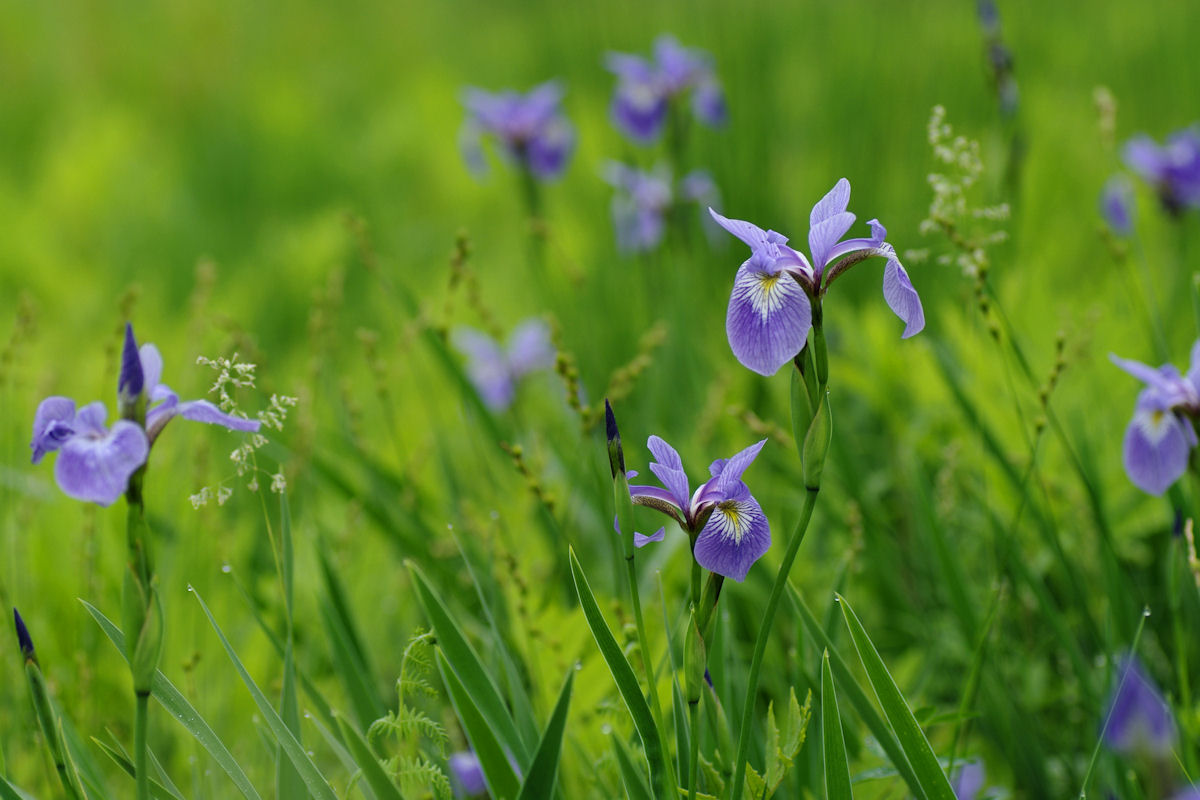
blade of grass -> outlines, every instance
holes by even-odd
[[[305,785],[307,792],[318,800],[337,800],[337,796],[291,731],[275,711],[272,705],[251,677],[234,650],[199,593],[189,586],[218,637],[222,645],[250,694],[261,715],[283,752],[295,767]]]
[[[528,773],[521,788],[518,800],[543,800],[552,797],[557,776],[563,738],[572,692],[574,673],[572,670],[568,675],[550,719],[548,722]]]
[[[335,712],[335,717],[347,748],[362,772],[363,777],[379,800],[403,800],[403,796],[382,768],[377,758],[360,732],[343,716]]]
[[[828,800],[852,800],[849,766],[845,746],[828,651],[823,652],[821,680],[821,705],[825,795]]]
[[[573,549],[569,548],[569,561],[579,601],[588,625],[622,697],[633,719],[649,763],[653,788],[657,795],[675,797],[675,790],[666,791],[666,785],[675,785],[674,774],[665,763],[666,749],[636,675],[610,630],[597,603]]]
[[[358,764],[343,743],[333,731],[325,726],[319,719],[309,715],[307,718],[313,725],[349,774],[355,773],[359,769]],[[369,784],[361,783],[357,785],[366,800],[378,800]]]
[[[646,784],[644,775],[638,767],[634,764],[633,757],[626,745],[619,735],[613,732],[612,737],[613,746],[628,800],[653,800],[650,790]]]
[[[410,561],[406,563],[418,595],[418,599],[436,634],[439,647],[444,653],[447,661],[496,735],[502,745],[508,749],[522,767],[528,766],[530,755],[529,746],[519,733],[499,691],[490,677],[490,670],[486,669],[442,600],[418,566]]]
[[[224,771],[247,800],[262,800],[242,769],[221,740],[203,718],[161,671],[157,671],[152,682],[152,695],[176,721],[180,723],[201,745]],[[125,653],[125,637],[116,625],[97,609],[85,601],[80,600],[83,605],[123,658]]]
[[[279,708],[280,717],[298,742],[302,742],[299,707],[296,689],[296,675],[294,655],[293,600],[294,592],[294,551],[291,527],[291,518],[286,493],[281,493],[280,498],[280,543],[279,568],[284,598],[285,620],[285,643],[283,663],[283,675]],[[303,795],[304,784],[297,770],[283,754],[281,744],[276,755],[276,777],[277,797],[298,797]]]
[[[438,670],[473,750],[478,758],[491,796],[503,800],[516,797],[520,789],[520,783],[493,728],[473,699],[440,648],[436,650]]]
[[[854,611],[843,597],[837,595],[851,636],[869,681],[888,721],[916,774],[925,795],[936,800],[955,800],[955,794],[926,737]]]
[[[137,774],[134,764],[123,754],[96,737],[92,737],[92,742],[96,745],[115,763],[132,778]],[[180,794],[171,791],[166,787],[151,777],[149,781],[151,794],[162,800],[185,800]]]
[[[891,729],[877,711],[826,634],[820,623],[789,581],[788,593],[804,624],[819,645],[829,653],[831,665],[844,696],[849,699],[857,714],[867,726],[913,794],[922,799],[925,794],[910,763]]]

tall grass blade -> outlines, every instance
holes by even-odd
[[[421,605],[436,634],[439,648],[444,654],[447,662],[458,677],[467,693],[502,745],[509,750],[521,766],[528,766],[530,757],[529,746],[520,735],[498,689],[490,677],[490,670],[486,669],[438,594],[420,569],[413,562],[406,562]]]
[[[280,575],[283,586],[286,630],[283,664],[283,675],[279,711],[281,719],[298,741],[302,742],[299,707],[296,689],[296,673],[294,659],[293,599],[294,595],[294,551],[291,526],[290,510],[285,492],[280,497]],[[277,797],[301,797],[304,791],[304,784],[297,770],[283,754],[281,744],[276,759],[276,777]]]
[[[821,705],[825,795],[828,800],[852,800],[849,767],[828,651],[825,650],[822,659],[821,682]]]
[[[829,654],[832,669],[845,698],[849,699],[856,712],[874,736],[890,760],[897,773],[902,777],[912,793],[920,799],[926,796],[917,777],[906,755],[888,724],[879,714],[836,649],[818,620],[790,582],[788,588],[789,596],[797,610],[803,623],[815,640],[818,646],[825,649]]]
[[[644,774],[634,762],[633,757],[627,746],[619,735],[613,732],[612,737],[614,751],[628,800],[655,800],[646,784]]]
[[[335,713],[340,732],[348,750],[361,771],[363,778],[379,800],[403,800],[402,795],[383,769],[377,758],[360,732],[340,714]]]
[[[247,800],[262,800],[243,770],[220,739],[199,713],[161,671],[156,671],[152,684],[152,695],[176,721],[180,723],[213,758]],[[103,613],[82,599],[80,601],[124,659],[125,651],[125,635]]]
[[[839,595],[838,600],[842,605],[843,613],[853,641],[869,681],[887,719],[916,774],[925,795],[934,800],[955,800],[955,795],[947,777],[943,771],[932,748],[858,618],[848,602]]]
[[[472,748],[479,760],[491,797],[497,800],[514,800],[520,790],[520,783],[494,730],[448,661],[440,646],[437,652],[438,669],[453,705],[463,726]]]
[[[664,748],[652,714],[634,671],[611,632],[596,601],[573,549],[569,550],[569,561],[579,601],[588,625],[606,662],[621,695],[631,715],[642,742],[650,768],[653,789],[660,797],[664,792],[664,788],[674,775],[666,765]]]
[[[132,778],[137,774],[134,764],[122,753],[96,737],[92,737],[92,742],[100,748],[112,761]],[[151,777],[149,781],[150,791],[153,796],[162,800],[185,800],[177,791],[173,791]]]
[[[545,800],[553,795],[557,776],[563,738],[572,692],[574,672],[570,671],[561,691],[554,710],[544,732],[530,768],[521,787],[518,800]]]
[[[211,612],[199,594],[192,587],[192,591],[252,698],[267,726],[284,753],[296,768],[310,796],[320,800],[337,800],[337,796],[291,731],[275,711],[267,698],[251,677],[222,631]]]

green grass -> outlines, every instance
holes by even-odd
[[[989,86],[973,2],[799,4],[469,3],[114,4],[28,3],[5,9],[0,41],[0,457],[0,605],[21,609],[55,700],[116,797],[133,782],[91,737],[132,750],[133,699],[124,662],[77,598],[117,619],[124,562],[123,507],[83,506],[57,491],[51,461],[31,467],[27,440],[36,404],[50,393],[114,405],[121,328],[126,318],[164,353],[165,382],[187,399],[204,396],[213,375],[195,357],[238,354],[257,365],[258,389],[238,395],[249,412],[280,392],[301,401],[258,458],[262,494],[281,468],[290,484],[286,581],[277,560],[278,502],[249,493],[227,457],[238,436],[176,420],[154,446],[145,486],[168,636],[160,669],[259,793],[276,783],[280,729],[262,717],[187,587],[203,596],[244,669],[299,742],[339,798],[403,780],[346,769],[368,747],[380,759],[445,756],[422,738],[346,741],[329,713],[366,733],[372,708],[391,702],[405,647],[417,629],[453,625],[455,642],[437,632],[450,668],[469,651],[492,680],[480,719],[512,712],[511,755],[566,800],[651,791],[641,740],[581,614],[566,555],[571,546],[638,681],[653,658],[663,699],[681,655],[690,562],[679,530],[637,554],[652,653],[635,646],[601,429],[583,429],[556,373],[530,376],[511,411],[490,415],[471,394],[445,330],[483,323],[463,288],[450,292],[451,252],[464,231],[481,302],[505,331],[529,315],[551,317],[591,405],[660,319],[666,335],[625,397],[615,401],[628,466],[648,476],[645,437],[658,433],[679,448],[684,464],[702,464],[772,436],[746,479],[771,521],[776,543],[743,583],[725,582],[710,667],[721,712],[702,708],[699,738],[710,793],[722,771],[717,727],[740,721],[750,651],[784,544],[803,502],[803,473],[790,439],[788,377],[760,378],[735,363],[722,330],[728,293],[745,248],[728,236],[627,259],[615,251],[600,163],[610,157],[651,164],[664,153],[626,144],[609,122],[606,50],[645,51],[661,31],[711,52],[731,110],[725,130],[694,129],[683,162],[711,169],[722,192],[720,212],[782,231],[803,247],[810,207],[840,176],[850,178],[858,224],[877,215],[899,252],[930,248],[930,259],[905,258],[930,324],[909,341],[879,295],[882,261],[866,261],[840,280],[825,302],[834,431],[814,518],[791,578],[810,613],[784,602],[766,653],[756,718],[808,690],[821,697],[822,653],[828,648],[855,796],[899,796],[906,788],[858,709],[874,695],[832,597],[847,597],[938,759],[983,759],[988,783],[1019,797],[1069,797],[1088,771],[1117,655],[1130,648],[1143,605],[1150,609],[1138,651],[1184,728],[1176,759],[1155,767],[1101,750],[1089,786],[1125,797],[1168,795],[1199,774],[1200,714],[1181,679],[1199,662],[1200,603],[1171,536],[1176,505],[1193,517],[1197,486],[1185,480],[1174,500],[1140,494],[1121,470],[1121,441],[1139,386],[1108,362],[1108,352],[1160,364],[1140,297],[1144,268],[1171,362],[1183,367],[1196,335],[1191,276],[1200,269],[1200,215],[1169,221],[1141,185],[1132,260],[1118,264],[1098,233],[1097,192],[1121,161],[1098,130],[1092,89],[1106,84],[1119,101],[1115,143],[1143,130],[1158,138],[1197,119],[1199,6],[1176,2],[1143,14],[1124,2],[999,7],[1021,94],[1017,119],[1003,120]],[[463,86],[523,88],[561,76],[579,144],[566,176],[546,188],[546,269],[530,264],[517,176],[494,159],[486,181],[470,176],[457,149]],[[981,141],[985,170],[972,201],[1010,204],[1009,240],[991,249],[991,317],[979,314],[973,280],[936,260],[950,245],[917,229],[929,208],[927,118],[942,103],[956,132]],[[59,779],[43,748],[14,635],[0,635],[0,776],[36,796],[54,796]],[[226,798],[237,790],[203,744],[152,705],[150,747],[174,785],[187,798]],[[815,727],[776,796],[821,795],[823,761]],[[435,668],[428,694],[402,697],[445,728],[455,751],[468,740]],[[226,504],[193,509],[188,496],[219,481],[236,490]],[[536,742],[564,730],[557,772],[544,760]],[[1013,131],[1025,145],[1017,181],[1004,178]],[[1055,368],[1061,331],[1063,367],[1045,410],[1037,394]],[[765,769],[763,725],[750,740],[750,765]],[[650,533],[664,520],[638,507],[636,529]],[[988,333],[998,308],[1008,322],[1000,345]],[[521,446],[524,475],[501,444]],[[570,673],[569,707],[556,701]]]

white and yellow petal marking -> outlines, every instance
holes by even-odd
[[[1156,409],[1136,412],[1133,421],[1140,431],[1144,439],[1151,445],[1157,445],[1171,432],[1173,420],[1169,411]]]
[[[734,298],[748,303],[764,323],[789,301],[794,302],[798,295],[803,295],[803,290],[784,270],[774,274],[745,269],[736,279],[733,291]]]

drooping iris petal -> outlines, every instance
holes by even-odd
[[[925,322],[921,301],[906,271],[897,259],[891,257],[885,267],[883,281],[883,292],[888,306],[906,325],[902,338],[908,338],[918,333],[924,328]]]
[[[56,481],[64,493],[76,499],[93,502],[106,506],[118,499],[126,490],[130,476],[146,461],[149,446],[145,432],[135,423],[125,420],[115,422],[112,429],[101,435],[75,435],[63,444],[55,465]]]
[[[731,349],[740,363],[761,375],[770,376],[795,356],[804,346],[811,324],[811,307],[808,299],[799,285],[788,273],[781,271],[772,274],[755,267],[751,260],[744,263],[736,275],[727,312],[726,328]]]
[[[533,174],[542,179],[554,178],[563,171],[574,147],[574,131],[570,124],[560,119],[546,124],[528,140],[525,153],[528,167]]]
[[[74,434],[75,402],[69,398],[58,396],[52,396],[43,400],[36,410],[31,442],[32,464],[39,464],[46,453],[56,450]]]
[[[657,436],[653,435],[648,438],[647,446],[657,461],[649,463],[650,469],[673,495],[678,506],[682,509],[686,509],[689,503],[690,493],[689,482],[678,453],[664,440]]]
[[[715,127],[726,124],[728,116],[724,93],[719,84],[714,81],[707,81],[698,85],[692,96],[692,103],[693,113],[698,120],[704,124]]]
[[[648,81],[622,81],[615,91],[611,107],[611,113],[614,124],[629,137],[639,144],[647,144],[654,141],[664,128],[668,111],[668,99],[657,85]]]
[[[706,569],[739,582],[743,581],[751,565],[768,550],[771,542],[769,524],[758,503],[748,492],[744,492],[741,499],[729,499],[716,504],[708,521],[696,539],[694,553],[697,562]]]
[[[661,527],[653,534],[648,536],[637,532],[634,533],[634,546],[640,549],[650,543],[662,541],[665,537],[665,527]]]
[[[1132,483],[1148,493],[1160,496],[1186,471],[1189,452],[1197,437],[1189,421],[1183,420],[1146,396],[1154,389],[1146,389],[1139,399],[1138,408],[1127,428],[1124,440],[1124,465]]]
[[[1148,677],[1135,657],[1129,656],[1118,661],[1117,684],[1110,697],[1103,738],[1107,745],[1118,752],[1129,754],[1146,753],[1162,757],[1171,754],[1176,738],[1175,725],[1169,708],[1152,680]]]

